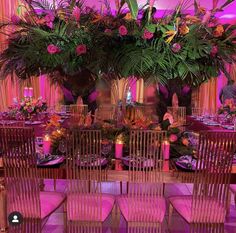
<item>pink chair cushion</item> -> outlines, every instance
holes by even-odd
[[[72,221],[87,221],[100,222],[104,222],[111,212],[113,208],[115,200],[114,196],[107,194],[102,194],[100,195],[96,194],[86,195],[72,194],[74,195],[68,194],[67,198],[68,206],[67,218]]]
[[[55,192],[40,192],[40,197],[41,215],[41,219],[43,219],[47,217],[57,209],[64,201],[66,197],[63,193]]]
[[[137,222],[155,222],[160,223],[163,221],[166,209],[166,203],[164,198],[158,197],[160,198],[148,197],[150,198],[144,197],[132,197],[128,195],[123,195],[119,197],[118,197],[117,201],[122,214],[128,223],[132,221]]]
[[[236,193],[236,185],[230,185],[230,189],[235,195]]]
[[[189,223],[195,222],[202,223],[208,222],[209,223],[224,223],[226,214],[226,211],[223,205],[218,202],[218,201],[208,197],[204,200],[196,204],[196,208],[194,212],[193,213],[192,206],[192,196],[177,196],[173,197],[170,197],[169,200],[172,205],[179,214]]]

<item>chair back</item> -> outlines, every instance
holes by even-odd
[[[102,161],[101,154],[101,131],[97,130],[77,130],[77,129],[72,132],[69,144],[68,143],[67,160],[67,177],[68,181],[67,208],[67,216],[69,221],[75,219],[78,221],[81,219],[88,221],[92,220],[97,219],[98,221],[102,219],[101,182],[103,179]]]
[[[194,107],[190,110],[192,110],[192,116],[197,116],[195,117],[203,116],[205,112],[206,111],[202,108],[194,108]]]
[[[98,105],[100,106],[96,109],[95,116],[95,122],[100,121],[109,120],[113,120],[115,119],[116,105],[108,104],[106,105]]]
[[[186,107],[167,107],[167,112],[168,112],[173,116],[174,120],[174,122],[178,124],[180,126],[185,124],[186,122]]]
[[[84,124],[85,122],[85,118],[88,113],[88,105],[70,105],[71,119],[72,124],[79,125]]]
[[[139,130],[131,130],[130,133],[130,138],[129,169],[128,173],[129,187],[128,193],[129,199],[128,206],[128,210],[144,211],[142,207],[145,205],[156,206],[155,202],[163,197],[163,161],[162,146],[162,142],[165,138],[167,136],[165,131]],[[160,208],[156,207],[157,208],[148,208],[149,212],[145,213],[145,214],[133,216],[129,216],[133,221],[137,222],[141,221],[152,222],[153,217],[161,213]],[[134,211],[130,211],[131,215]],[[141,218],[147,218],[145,219],[138,219]]]
[[[39,201],[40,183],[37,174],[37,158],[35,148],[35,137],[33,128],[29,128],[15,127],[12,128],[8,127],[0,127],[0,146],[2,149],[4,170],[6,186],[7,196],[7,213],[9,214],[14,211],[20,212],[24,217],[24,219],[39,220],[41,215],[40,210],[40,199]]]
[[[198,223],[207,223],[211,222],[218,223],[224,223],[227,207],[227,202],[228,198],[233,156],[236,150],[236,132],[215,132],[205,131],[200,133],[198,149],[197,155],[198,157],[194,179],[194,183],[192,205],[192,221]]]

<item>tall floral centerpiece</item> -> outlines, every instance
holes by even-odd
[[[44,73],[48,74],[51,78],[62,86],[65,94],[70,99],[75,100],[78,95],[82,95],[93,87],[97,79],[101,77],[110,79],[134,76],[143,78],[148,81],[153,80],[163,83],[172,80],[193,86],[198,86],[212,77],[217,77],[221,71],[230,79],[225,65],[235,62],[236,46],[235,25],[221,24],[215,15],[219,11],[223,11],[233,0],[227,1],[222,5],[209,10],[202,7],[194,0],[194,14],[186,14],[190,1],[181,0],[168,15],[158,16],[153,0],[149,0],[144,7],[138,7],[137,0],[116,0],[116,9],[112,10],[108,1],[104,1],[101,10],[86,7],[81,0],[54,0],[54,4],[50,4],[47,0],[24,0],[20,8],[24,9],[20,15],[13,15],[9,21],[0,23],[0,31],[8,36],[8,46],[0,55],[0,77],[6,77],[15,73],[21,80]],[[10,28],[11,26],[15,30],[4,30]]]

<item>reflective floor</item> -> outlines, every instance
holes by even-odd
[[[172,225],[170,226],[167,225],[168,215],[168,208],[167,209],[164,226],[166,233],[188,233],[189,229],[188,224],[175,212],[173,213],[172,220]],[[43,229],[43,233],[63,233],[63,216],[62,209],[58,209],[53,215],[51,215]],[[167,184],[165,187],[165,197],[168,198],[169,196],[182,194],[185,195],[191,194],[192,188],[192,184]],[[234,204],[233,195],[231,201],[230,213],[227,218],[225,225],[225,233],[236,233],[236,208]],[[111,193],[115,195],[119,195],[119,183],[103,183],[103,192],[107,193]],[[124,220],[121,216],[119,229],[118,233],[126,233],[126,225]],[[66,185],[65,181],[61,180],[57,182],[57,191],[64,191]],[[51,180],[44,181],[46,185],[44,190],[53,191],[53,184]],[[103,233],[109,233],[111,232],[107,227],[103,229]],[[125,193],[125,184],[123,189]],[[166,206],[168,207],[168,202]]]

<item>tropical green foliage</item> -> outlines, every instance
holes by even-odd
[[[6,27],[13,26],[14,30],[9,35],[8,46],[0,55],[0,62],[1,76],[5,77],[15,72],[19,78],[23,79],[43,73],[47,73],[54,77],[58,75],[69,78],[85,69],[96,76],[102,73],[112,77],[128,77],[133,75],[145,78],[145,80],[155,80],[164,83],[171,79],[175,79],[183,83],[187,83],[193,86],[197,86],[212,77],[217,77],[222,71],[230,78],[225,68],[226,64],[235,62],[236,46],[236,37],[234,33],[236,26],[220,24],[214,14],[228,5],[232,0],[228,1],[220,7],[209,11],[201,7],[195,2],[195,15],[185,15],[185,9],[190,1],[182,1],[171,14],[158,18],[155,14],[155,9],[152,4],[146,4],[144,8],[139,9],[136,0],[116,0],[117,9],[115,13],[111,9],[107,0],[105,3],[106,9],[100,12],[84,6],[82,1],[69,0],[61,0],[56,4],[49,4],[47,0],[25,0],[25,6],[20,8],[27,10],[19,16],[13,16],[9,22],[0,23],[2,34]],[[129,12],[125,7],[125,2],[129,6]]]

